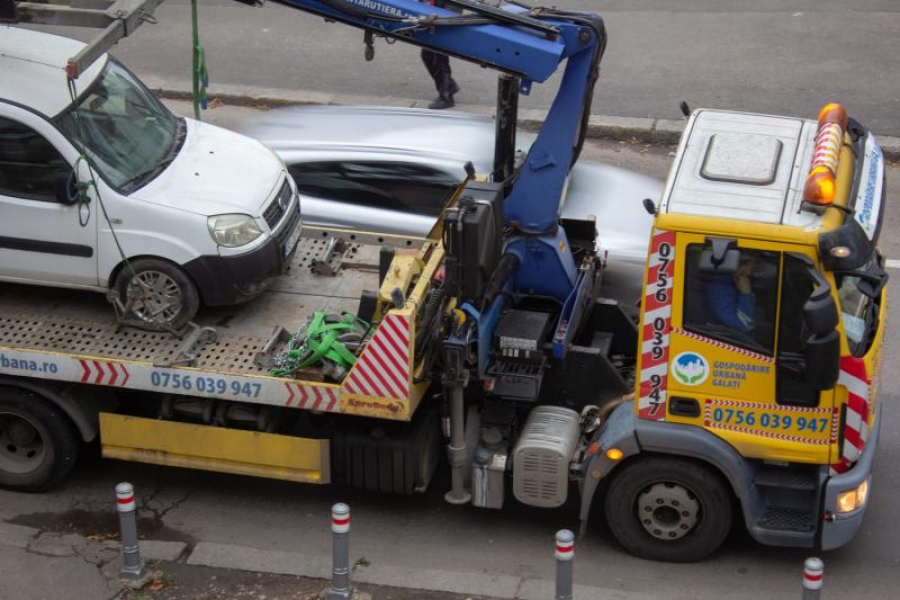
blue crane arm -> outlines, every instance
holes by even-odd
[[[557,69],[566,52],[566,42],[557,35],[541,35],[540,31],[513,28],[482,17],[462,17],[459,13],[418,0],[278,0],[279,2],[326,18],[424,47],[539,83],[547,80]],[[513,5],[510,16],[516,17],[519,13]]]
[[[543,83],[558,70],[561,61],[568,61],[559,91],[546,120],[532,148],[525,166],[510,189],[505,205],[507,222],[516,230],[529,235],[551,234],[557,227],[559,203],[568,173],[580,149],[600,60],[606,39],[602,21],[597,15],[544,8],[530,8],[512,1],[499,8],[474,0],[444,0],[439,7],[425,0],[277,0],[283,4],[375,33],[418,45],[510,74],[521,79],[520,92],[527,94],[532,82]],[[569,265],[567,278],[571,280],[575,265]]]
[[[577,265],[564,228],[559,223],[559,207],[566,180],[583,144],[595,84],[607,38],[602,20],[597,14],[527,6],[523,0],[510,0],[498,7],[480,0],[441,0],[438,7],[426,0],[277,0],[283,4],[370,32],[427,48],[507,73],[519,79],[519,92],[527,95],[533,82],[543,83],[566,62],[558,93],[522,167],[507,180],[504,212],[507,229],[504,252],[517,257],[519,266],[504,286],[513,295],[554,297],[562,307],[553,340],[554,354],[560,360],[593,300],[596,277],[596,256]],[[485,320],[479,327],[479,365],[483,368],[488,345],[503,303],[499,301],[485,307]],[[511,147],[502,152],[498,135],[497,156],[509,156]],[[515,115],[504,114],[503,122],[515,124]]]

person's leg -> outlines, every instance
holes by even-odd
[[[421,51],[421,58],[427,70],[433,81],[437,91],[440,93],[441,89],[440,79],[442,75],[441,70],[440,59],[442,55],[441,55],[424,48]]]
[[[435,71],[434,78],[439,93],[439,97],[436,101],[432,103],[431,108],[449,108],[454,106],[454,96],[460,89],[457,83],[453,80],[448,56],[439,54],[435,60]]]
[[[459,88],[453,78],[448,56],[444,55],[438,55],[440,60],[437,61],[438,74],[438,90],[442,98],[446,100],[452,101],[454,94],[458,92]]]

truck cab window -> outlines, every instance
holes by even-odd
[[[864,355],[878,327],[878,301],[862,293],[858,287],[862,278],[851,273],[835,273],[843,322],[848,344],[854,356],[860,356]],[[862,270],[870,269],[873,265],[874,257]]]
[[[29,199],[47,201],[55,201],[54,182],[56,175],[61,172],[66,172],[71,168],[52,144],[41,135],[28,126],[4,117],[0,117],[0,194]]]
[[[775,252],[741,249],[738,267],[734,273],[715,273],[701,272],[700,263],[701,255],[706,246],[702,244],[693,244],[688,247],[687,255],[683,321],[685,329],[710,338],[772,356],[774,349],[774,341],[779,269],[779,254]]]

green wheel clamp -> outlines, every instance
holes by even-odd
[[[369,324],[347,311],[339,315],[316,311],[304,327],[288,341],[288,349],[275,359],[276,366],[269,372],[274,376],[285,377],[295,377],[299,370],[308,367],[322,365],[325,374],[337,380],[341,380],[356,362],[356,355],[369,328]]]

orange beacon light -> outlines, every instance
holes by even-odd
[[[819,114],[818,127],[810,172],[804,187],[803,198],[805,202],[825,206],[829,205],[834,201],[836,188],[835,179],[844,133],[847,127],[847,114],[845,108],[839,104],[831,103],[824,106]]]

